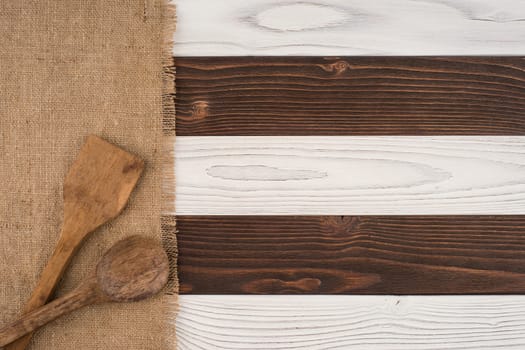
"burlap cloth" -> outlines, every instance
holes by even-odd
[[[127,235],[140,234],[161,237],[161,226],[164,230],[164,239],[171,256],[175,257],[174,219],[165,216],[161,225],[161,210],[170,211],[173,200],[173,165],[170,150],[174,129],[173,78],[171,68],[171,40],[174,20],[172,7],[163,0],[1,0],[0,5],[0,326],[15,319],[20,313],[57,241],[62,219],[62,182],[87,134],[96,134],[141,157],[146,161],[146,170],[122,215],[90,236],[72,262],[56,294],[61,295],[73,289],[94,267],[102,255],[113,243]],[[89,307],[57,320],[37,332],[30,349],[157,349],[173,348],[174,331],[166,317],[170,303],[175,304],[177,286],[174,278],[169,290],[171,296],[160,296],[144,302],[124,304],[106,304]]]

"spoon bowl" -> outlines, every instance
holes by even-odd
[[[160,291],[167,283],[169,272],[169,267],[168,258],[164,250],[155,240],[139,236],[132,236],[124,240],[118,242],[111,248],[106,253],[98,264],[96,270],[97,283],[101,290],[111,301],[122,302],[138,301],[152,296]]]

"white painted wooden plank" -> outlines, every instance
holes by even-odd
[[[448,137],[180,137],[176,141],[176,210],[179,215],[276,215],[285,214],[316,215],[327,214],[340,215],[437,214],[525,214],[525,137]]]
[[[525,0],[373,0],[290,0],[286,1],[276,0],[176,0],[178,19],[174,51],[175,56],[285,55],[521,55],[525,54]]]
[[[219,349],[238,350],[272,349],[333,350],[434,350],[451,349],[474,350],[486,349],[495,350],[525,348],[525,296],[316,296],[184,295],[179,298],[180,310],[176,319],[178,350],[215,350]]]

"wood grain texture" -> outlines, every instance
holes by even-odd
[[[176,319],[178,343],[178,350],[214,350],[221,349],[236,350],[275,349],[340,350],[477,350],[483,349],[498,350],[525,349],[525,296],[451,296],[447,297],[419,296],[396,297],[391,296],[214,296],[182,295],[180,299],[180,311]]]
[[[433,214],[437,215],[456,214],[525,214],[525,137],[333,137],[178,137],[176,143],[176,206],[178,215],[384,215]]]
[[[177,134],[182,136],[227,135],[233,136],[250,135],[272,136],[276,135],[525,135],[525,57],[490,57],[485,58],[463,57],[337,57],[333,58],[313,57],[207,57],[203,58],[177,58]]]
[[[282,55],[496,55],[519,55],[525,53],[525,3],[520,0],[428,0],[424,1],[384,0],[369,1],[365,0],[318,0],[306,1],[252,0],[248,2],[241,0],[177,0],[177,31],[175,35],[174,55],[179,56]]]
[[[180,292],[199,294],[451,294],[525,293],[525,216],[284,216],[178,216],[178,227]]]

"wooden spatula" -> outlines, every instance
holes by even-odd
[[[106,302],[128,302],[141,300],[152,296],[160,291],[165,285],[168,279],[169,271],[169,264],[167,256],[160,243],[147,237],[137,236],[132,236],[115,244],[104,256],[98,264],[94,273],[88,278],[75,290],[70,293],[26,314],[18,320],[0,330],[0,347],[26,334],[67,313],[88,305]]]
[[[139,158],[95,136],[88,136],[77,158],[71,167],[66,177],[63,188],[64,202],[64,217],[60,237],[54,252],[43,271],[39,280],[24,310],[25,314],[43,305],[48,301],[68,264],[86,236],[100,226],[115,217],[122,211],[144,168],[144,162]],[[6,350],[24,350],[31,339],[31,333],[6,347]]]

